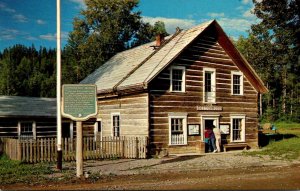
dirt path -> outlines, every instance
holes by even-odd
[[[62,184],[53,184],[29,186],[27,185],[12,185],[1,188],[3,189],[35,189],[39,190],[43,189],[52,190],[107,190],[167,190],[174,189],[178,190],[189,189],[245,189],[249,190],[258,189],[285,189],[300,190],[300,161],[292,161],[294,162],[272,160],[267,158],[245,156],[232,154],[226,154],[199,156],[177,157],[172,157],[160,159],[136,160],[89,161],[85,163],[85,169],[93,173],[98,173],[101,178],[95,182],[88,180],[76,180]],[[70,169],[73,164],[69,164]]]

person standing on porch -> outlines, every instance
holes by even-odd
[[[212,150],[214,153],[217,152],[216,144],[216,140],[215,135],[212,128],[213,127],[215,126],[210,126],[212,127],[209,127],[211,133],[210,134],[210,141]]]
[[[213,131],[215,138],[215,143],[216,147],[214,148],[217,148],[217,152],[218,152],[222,151],[220,150],[221,140],[221,134],[220,129],[213,125]]]
[[[205,152],[211,152],[212,150],[210,137],[212,132],[210,128],[206,127],[204,132],[205,136]]]

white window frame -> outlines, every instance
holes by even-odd
[[[233,142],[245,142],[245,133],[246,135],[245,129],[245,125],[246,115],[242,114],[233,114],[235,115],[230,115],[230,124],[231,122],[230,126],[231,124],[230,133],[230,141]],[[242,121],[241,126],[242,124],[241,130],[242,128],[241,133],[241,140],[233,140],[233,119],[242,119]]]
[[[216,103],[216,69],[214,68],[203,68],[203,103]],[[206,101],[205,98],[206,98],[205,93],[205,85],[206,87],[205,80],[205,73],[207,72],[212,73],[211,77],[212,77],[211,81],[212,95],[212,101]]]
[[[170,113],[169,116],[169,144],[170,146],[187,145],[187,113]],[[172,136],[171,129],[172,129],[171,126],[171,120],[174,119],[182,119],[183,125],[183,134],[184,140],[183,144],[172,144],[171,137]]]
[[[102,135],[103,131],[102,124],[102,119],[101,118],[97,118],[97,119],[94,125],[94,140],[97,141],[97,135],[99,131],[98,132],[99,126],[99,122],[101,122],[101,131],[100,134],[101,132],[100,136],[100,140],[102,140]]]
[[[112,137],[117,137],[115,136],[114,135],[114,127],[113,120],[113,116],[119,116],[119,138],[121,135],[121,117],[120,112],[114,112],[116,113],[111,113],[111,124],[112,134],[111,132]]]
[[[242,72],[238,71],[231,71],[231,95],[243,95],[244,91],[244,84],[243,79],[244,77]],[[234,84],[232,83],[234,83],[233,76],[236,75],[240,76],[240,93],[238,94],[234,93],[233,88]]]
[[[33,139],[36,139],[36,122],[34,121],[19,121],[18,124],[18,136],[20,139],[21,135],[21,124],[24,123],[32,123],[32,129]]]
[[[183,66],[172,66],[170,69],[170,91],[173,92],[185,92],[186,81],[185,72],[186,68]],[[181,70],[183,71],[182,82],[182,89],[181,91],[173,90],[173,69]]]

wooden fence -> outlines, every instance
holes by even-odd
[[[148,140],[147,137],[97,137],[97,141],[94,137],[83,137],[83,156],[84,160],[94,159],[117,158],[135,158],[137,159],[146,158],[146,149]],[[46,162],[56,161],[57,159],[56,138],[39,138],[35,140],[31,139],[25,140],[21,140],[8,138],[4,138],[2,141],[4,153],[6,153],[11,159],[24,161],[29,163]],[[64,138],[62,140],[63,161],[72,161],[76,160],[76,139]]]

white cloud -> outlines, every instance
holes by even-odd
[[[0,3],[0,10],[10,13],[15,13],[16,11],[15,10],[8,7],[3,3]]]
[[[45,40],[51,41],[55,41],[56,39],[56,34],[50,33],[45,34],[39,35],[39,38]],[[68,37],[68,32],[61,32],[61,39],[67,39]]]
[[[16,14],[12,17],[18,22],[24,23],[29,21],[28,20],[24,15],[20,14]]]
[[[86,8],[86,4],[85,4],[84,0],[68,0],[71,2],[78,4],[78,7],[77,8],[81,9],[85,9]]]
[[[254,7],[253,7],[249,9],[243,13],[243,17],[254,19],[256,18],[254,14],[251,13],[254,11]]]
[[[3,40],[10,40],[14,39],[19,35],[21,34],[20,31],[13,29],[1,29],[0,34],[0,41]]]
[[[244,32],[250,29],[251,25],[255,23],[254,22],[250,20],[246,19],[238,18],[222,18],[218,20],[218,21],[224,30],[233,30],[237,31]]]
[[[167,32],[171,34],[175,32],[176,31],[176,27],[178,27],[182,29],[186,29],[191,28],[191,27],[196,25],[196,21],[192,19],[180,19],[174,18],[156,17],[151,17],[143,16],[142,18],[144,22],[148,22],[153,25],[154,25],[155,22],[160,21],[164,22],[165,26]]]
[[[213,13],[208,13],[207,15],[213,18],[219,17],[223,17],[226,15],[222,12],[220,13],[216,13],[212,12]]]
[[[55,34],[47,33],[48,34],[39,35],[39,38],[44,39],[42,40],[55,41],[56,39],[56,35]]]
[[[35,21],[37,22],[36,23],[40,25],[46,24],[47,23],[43,20],[39,19]]]
[[[242,4],[248,4],[253,1],[251,0],[242,0]]]
[[[28,36],[24,38],[27,40],[34,41],[39,39],[37,38],[32,36]]]

